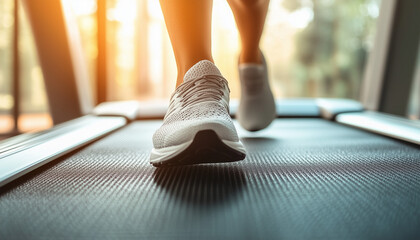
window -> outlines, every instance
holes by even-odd
[[[9,132],[13,130],[13,119],[11,115],[11,110],[13,105],[12,90],[12,82],[13,74],[12,57],[13,29],[14,20],[13,11],[13,0],[4,0],[0,6],[0,36],[2,36],[0,39],[0,133]]]
[[[379,12],[380,0],[337,1],[325,0],[321,1],[307,0],[272,0],[270,6],[262,43],[262,47],[269,62],[271,81],[276,97],[340,97],[357,99],[367,56],[371,48],[375,30],[375,25]],[[107,0],[107,23],[108,77],[108,100],[148,99],[153,98],[169,98],[175,84],[176,68],[171,47],[158,1],[150,0]],[[213,11],[213,50],[215,61],[230,83],[233,98],[239,98],[239,82],[236,68],[239,51],[239,41],[233,16],[226,1],[222,0],[215,0]],[[93,18],[95,12],[95,0],[79,0],[70,2],[79,19]],[[89,35],[96,29],[93,24],[81,23],[80,28],[83,34]],[[94,46],[95,37],[85,38],[84,44]],[[89,49],[89,59],[93,55]]]
[[[420,41],[419,43],[417,53],[417,57],[416,64],[413,82],[411,90],[410,98],[409,103],[408,114],[409,118],[414,119],[420,120]]]
[[[52,126],[52,122],[48,112],[48,106],[44,86],[42,72],[38,62],[34,41],[28,20],[19,1],[5,0],[0,5],[0,32],[2,37],[0,40],[0,133],[7,133],[12,131],[16,133],[45,129]],[[19,98],[16,102],[13,97],[13,81],[16,77],[19,82]],[[12,110],[15,104],[19,105],[19,114],[16,125],[13,119]],[[13,60],[16,56],[18,60],[18,72],[15,77]],[[18,51],[14,57],[13,47],[17,39]],[[17,19],[16,21],[14,12],[16,2],[18,5]],[[17,38],[12,37],[17,29]],[[14,27],[18,24],[17,28]]]
[[[357,99],[367,57],[372,46],[376,23],[379,12],[380,0],[355,0],[351,1],[317,0],[271,0],[266,26],[261,45],[269,64],[270,80],[276,97],[283,98],[326,97],[349,98]],[[107,82],[107,100],[131,100],[168,99],[175,85],[176,67],[158,0],[100,0],[106,6]],[[30,28],[23,10],[19,6],[19,48],[21,92],[21,112],[17,129],[24,131],[47,128],[52,125],[44,90],[42,73],[38,62]],[[216,63],[230,83],[231,98],[238,98],[240,93],[237,69],[237,58],[240,46],[233,16],[225,0],[214,0],[213,17],[213,52]],[[0,43],[0,132],[8,132],[14,128],[11,112],[13,106],[12,87],[13,73],[12,56],[14,20],[13,12],[15,0],[2,0],[0,7],[0,31],[2,36]],[[95,82],[98,51],[97,44],[97,4],[99,0],[62,0],[66,9],[74,14],[81,34],[83,47],[89,68],[91,80]]]

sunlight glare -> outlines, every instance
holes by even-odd
[[[148,4],[147,2],[148,8],[148,13],[150,17],[150,18],[155,19],[162,21],[164,20],[160,5],[159,1],[153,0],[148,0]]]
[[[121,23],[129,23],[135,21],[137,18],[137,9],[136,2],[134,1],[127,0],[123,1],[119,0],[121,1],[118,1],[115,7],[107,10],[107,19],[111,21],[117,21]]]
[[[97,10],[97,5],[95,0],[66,0],[70,5],[74,13],[75,14],[79,16],[95,14]]]
[[[213,19],[213,25],[215,25],[219,28],[227,29],[229,30],[236,31],[236,25],[233,14],[227,2],[228,1],[221,0],[217,0],[213,2],[213,16],[212,21]]]
[[[298,29],[302,29],[306,28],[309,23],[313,20],[313,11],[311,8],[305,7],[288,14],[288,23],[292,26]]]

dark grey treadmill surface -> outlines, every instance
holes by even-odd
[[[0,239],[27,238],[51,238],[118,239],[131,237],[141,239],[177,238],[182,239],[232,238],[245,239],[347,239],[374,238],[381,239],[408,238],[420,239],[420,151],[417,147],[319,119],[283,119],[275,121],[266,131],[255,134],[239,132],[248,150],[248,156],[244,161],[237,163],[157,169],[148,164],[148,155],[152,146],[151,137],[161,121],[143,121],[135,122],[120,130],[23,178],[0,190]]]

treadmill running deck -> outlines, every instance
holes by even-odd
[[[118,239],[131,237],[139,239],[177,238],[182,239],[322,239],[399,238],[403,239],[420,238],[420,151],[418,147],[320,119],[278,119],[266,130],[256,133],[248,133],[240,130],[240,136],[249,153],[244,161],[235,163],[213,164],[158,169],[149,164],[149,153],[152,147],[152,134],[160,125],[161,121],[138,121],[76,152],[69,154],[2,188],[0,198],[0,239],[27,238],[53,238]]]

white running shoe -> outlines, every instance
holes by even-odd
[[[164,166],[182,165],[204,163],[229,162],[241,160],[245,158],[246,151],[239,139],[235,128],[229,113],[229,95],[230,91],[226,80],[214,64],[207,60],[202,60],[189,69],[184,77],[184,81],[172,94],[169,107],[163,121],[163,125],[156,131],[153,137],[153,143],[154,147],[151,153],[150,159],[150,163],[157,167]]]
[[[263,57],[263,64],[239,64],[239,74],[241,85],[241,97],[236,117],[241,126],[248,131],[258,131],[268,126],[276,116],[276,109],[274,99],[269,85],[267,67],[264,57]]]

